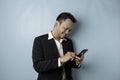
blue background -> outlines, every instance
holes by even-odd
[[[49,31],[53,29],[54,24],[55,20],[59,13],[64,12],[69,12],[73,14],[76,18],[78,21],[78,23],[74,25],[73,31],[71,32],[69,36],[73,41],[75,49],[75,52],[78,53],[84,48],[88,48],[89,50],[85,55],[84,62],[83,60],[81,69],[73,69],[73,74],[74,80],[120,80],[120,26],[120,0],[67,0],[0,0],[0,80],[36,80],[37,78],[37,74],[34,70],[32,64],[32,51],[33,41],[35,37],[49,32]]]

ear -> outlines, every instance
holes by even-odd
[[[58,21],[55,22],[55,27],[59,27],[60,26],[60,22]]]

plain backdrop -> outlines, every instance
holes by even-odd
[[[64,12],[69,12],[73,14],[78,21],[79,22],[73,25],[73,29],[68,37],[72,39],[74,44],[75,52],[78,53],[84,48],[88,48],[88,52],[85,55],[84,62],[83,60],[81,69],[73,69],[73,74],[74,80],[120,80],[120,26],[120,0],[0,0],[0,80],[37,80],[37,72],[34,71],[32,61],[32,51],[33,41],[35,37],[49,32],[49,31],[53,29],[54,24],[55,20],[59,13]]]

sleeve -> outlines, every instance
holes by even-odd
[[[35,70],[39,73],[40,72],[42,72],[54,69],[58,68],[58,58],[51,59],[49,60],[45,60],[44,55],[44,53],[42,43],[39,37],[36,37],[33,44],[32,54],[33,66]]]

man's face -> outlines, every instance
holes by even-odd
[[[71,28],[73,23],[70,19],[66,19],[66,20],[61,22],[61,25],[59,21],[58,23],[57,30],[58,37],[61,39],[63,39],[71,30]]]

